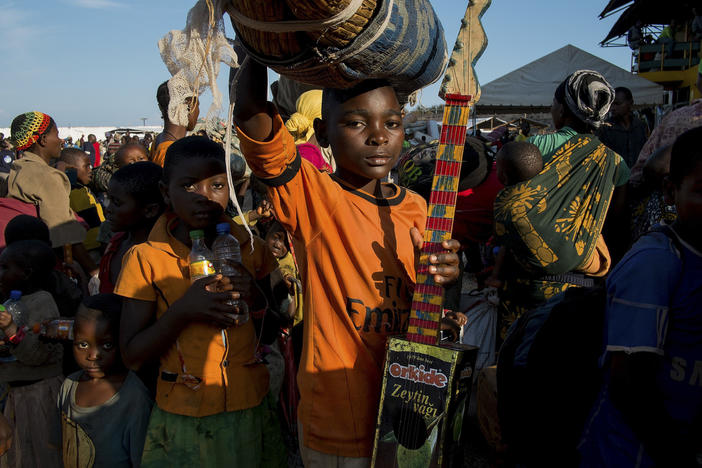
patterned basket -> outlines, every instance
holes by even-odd
[[[346,46],[361,33],[371,20],[376,10],[376,0],[364,0],[362,4],[353,17],[337,26],[321,32],[309,32],[308,35],[313,42],[325,46],[330,46],[342,48]],[[305,20],[323,20],[337,14],[349,5],[350,0],[286,0],[287,5],[294,17]]]
[[[395,87],[401,99],[440,78],[448,61],[447,50],[442,27],[429,0],[304,0],[231,0],[228,10],[238,37],[250,55],[273,70],[294,80],[323,87],[348,88],[366,79],[386,79]],[[331,23],[329,13],[339,12],[348,6],[355,2],[360,5],[351,19],[322,31],[316,30],[317,23],[307,31],[281,33],[255,30],[254,26],[262,29],[275,27],[282,31],[294,29],[288,22],[322,22]],[[263,22],[271,25],[260,25],[261,17],[253,18],[255,10],[268,10],[276,12],[277,21],[271,13]],[[293,9],[298,16],[308,16],[289,20]]]
[[[244,26],[233,21],[237,31],[237,35],[263,56],[282,58],[291,57],[299,54],[302,49],[296,33],[278,33],[266,32]],[[227,11],[236,10],[249,17],[260,21],[273,22],[290,19],[285,0],[230,0]]]
[[[342,48],[347,46],[367,26],[376,9],[376,0],[364,0],[350,19],[328,29],[304,33],[263,31],[245,25],[235,19],[233,21],[238,33],[253,49],[263,56],[279,58],[290,58],[298,54],[307,46],[313,44]],[[351,0],[242,0],[230,0],[227,11],[231,13],[236,12],[255,20],[270,23],[289,20],[323,21],[341,12],[350,4]]]

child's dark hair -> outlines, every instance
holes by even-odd
[[[283,226],[277,219],[273,218],[268,224],[265,232],[262,237],[266,238],[270,235],[274,234],[278,232],[287,232]],[[286,246],[289,250],[288,240],[286,234],[285,241]]]
[[[116,152],[114,157],[116,161],[122,158],[125,153],[129,150],[133,149],[137,149],[141,151],[148,156],[148,152],[146,148],[140,143],[127,143],[120,146]]]
[[[693,171],[702,161],[702,147],[699,146],[702,139],[702,126],[689,130],[678,136],[673,145],[671,153],[669,178],[673,184],[679,187],[685,177]]]
[[[141,204],[157,203],[162,206],[166,206],[165,205],[158,183],[162,180],[163,174],[163,169],[158,165],[152,162],[146,161],[140,161],[123,167],[115,172],[112,176],[111,181],[120,184],[130,196]]]
[[[5,238],[5,244],[9,245],[22,240],[35,240],[43,242],[49,246],[51,246],[50,232],[48,226],[39,218],[28,215],[18,215],[11,219],[6,226],[4,234]]]
[[[59,160],[69,165],[74,165],[78,163],[80,159],[89,156],[86,152],[80,149],[76,148],[65,148],[61,150]]]
[[[504,170],[509,183],[513,184],[531,179],[541,171],[543,167],[543,160],[540,150],[533,144],[525,141],[519,142],[514,141],[505,144],[498,153],[497,157],[504,162]]]
[[[84,308],[79,308],[76,314],[76,320],[80,318],[84,319],[101,320],[107,320],[113,336],[118,336],[122,305],[122,297],[112,293],[102,293],[97,295],[89,296],[83,300]]]
[[[322,98],[322,120],[328,120],[334,108],[339,105],[361,94],[383,87],[393,87],[387,80],[376,79],[365,80],[350,88],[346,89],[341,89],[327,88],[323,89]]]
[[[168,184],[174,169],[182,160],[195,158],[208,159],[215,159],[221,161],[224,167],[225,161],[225,152],[223,147],[217,143],[205,137],[199,136],[190,136],[175,141],[167,150],[163,170],[163,179],[164,183]]]
[[[56,264],[56,257],[51,247],[44,242],[37,240],[19,240],[7,246],[4,253],[6,255],[19,265],[23,267],[31,270],[27,281],[33,287],[39,289],[47,289],[50,277]]]
[[[167,119],[168,108],[170,100],[170,96],[168,88],[168,81],[162,82],[157,89],[157,94],[156,96],[159,109],[164,120],[168,120]]]

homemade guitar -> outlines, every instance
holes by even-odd
[[[423,246],[421,252],[407,334],[404,338],[391,338],[388,343],[372,462],[373,467],[437,467],[462,466],[459,447],[462,422],[470,391],[477,348],[453,343],[439,344],[444,289],[433,282],[433,275],[428,272],[430,254],[444,251],[440,243],[451,238],[460,171],[470,109],[479,99],[480,91],[473,66],[486,47],[487,41],[480,20],[491,0],[470,0],[458,36],[440,92],[445,103],[440,141],[437,153]]]

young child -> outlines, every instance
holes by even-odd
[[[275,259],[260,238],[255,238],[253,253],[247,232],[224,215],[229,198],[223,147],[205,138],[194,136],[180,139],[169,147],[165,161],[161,188],[169,211],[158,219],[145,243],[135,245],[125,256],[115,292],[125,298],[121,323],[120,344],[126,365],[134,370],[152,359],[160,359],[161,364],[156,397],[148,428],[142,466],[225,466],[235,460],[238,466],[267,466],[285,463],[278,422],[268,406],[268,372],[264,364],[256,359],[257,337],[252,319],[235,327],[241,307],[248,307],[253,320],[267,305],[261,289],[270,291],[269,276],[277,267]],[[211,246],[216,234],[215,228],[219,222],[229,222],[232,234],[240,241],[242,264],[237,278],[224,278],[220,275],[204,277],[192,282],[189,273],[190,231],[204,230],[206,245]],[[242,305],[230,305],[231,300],[240,300]]]
[[[102,164],[98,167],[93,169],[92,176],[91,187],[97,192],[103,193],[107,192],[112,175],[118,170],[130,164],[142,161],[148,161],[148,154],[146,148],[142,145],[138,143],[129,143],[119,147],[113,155],[106,157]]]
[[[513,141],[505,144],[498,152],[496,156],[496,169],[498,180],[505,186],[510,186],[531,179],[541,172],[543,168],[543,159],[538,147],[531,143],[524,141]],[[508,252],[506,247],[501,247],[499,252],[496,258],[495,263],[491,276],[486,279],[486,285],[498,288],[502,286],[504,269],[505,265],[508,260]]]
[[[145,242],[155,222],[163,212],[165,207],[159,184],[162,178],[163,172],[161,167],[148,161],[144,161],[128,165],[115,172],[110,181],[108,190],[109,202],[107,209],[107,217],[115,234],[106,248],[100,263],[99,284],[100,293],[112,293],[121,269],[123,256],[133,246]]]
[[[97,239],[100,225],[105,219],[102,207],[98,202],[88,186],[92,178],[92,168],[89,153],[73,148],[66,148],[61,151],[60,160],[65,166],[71,183],[70,202],[71,209],[77,213],[89,226],[85,239],[83,243],[86,249],[94,255],[94,257],[99,258],[99,250],[101,246]]]
[[[41,342],[36,334],[23,327],[59,317],[57,307],[51,295],[45,289],[55,262],[55,256],[51,248],[46,243],[35,240],[20,240],[9,245],[0,255],[0,292],[5,299],[13,289],[23,292],[20,304],[24,317],[17,324],[7,311],[0,312],[0,327],[10,348],[14,361],[0,363],[0,380],[10,386],[4,414],[14,428],[13,445],[2,459],[2,466],[22,468],[31,467],[60,467],[58,451],[49,446],[51,422],[57,417],[55,403],[62,380],[62,345]]]
[[[496,155],[496,167],[498,178],[504,186],[510,186],[530,179],[540,173],[543,168],[543,159],[538,147],[531,143],[524,141],[514,141],[504,145]]]
[[[265,241],[268,247],[276,258],[281,272],[290,292],[291,299],[287,309],[289,317],[293,320],[293,327],[299,324],[302,320],[302,295],[300,278],[298,269],[288,244],[287,232],[279,222],[274,220],[270,224],[265,236]]]
[[[141,458],[152,402],[144,385],[134,373],[127,370],[122,362],[118,345],[121,298],[113,294],[100,294],[86,298],[76,315],[74,325],[73,356],[81,370],[68,376],[61,387],[57,402],[60,415],[60,443],[64,467],[102,466],[139,466]]]
[[[594,404],[590,423],[584,433],[580,448],[583,467],[649,467],[653,466],[698,467],[701,446],[702,416],[702,342],[699,337],[702,326],[702,171],[702,126],[679,135],[672,148],[669,177],[666,182],[666,197],[677,207],[678,217],[666,232],[651,232],[641,237],[611,273],[607,281],[608,299],[606,314],[605,353],[602,359],[605,380],[600,397]]]
[[[305,466],[361,466],[369,464],[378,409],[386,338],[406,331],[415,279],[415,263],[426,219],[426,203],[417,195],[393,184],[382,183],[400,154],[403,140],[402,109],[392,87],[381,81],[366,81],[348,90],[323,90],[322,120],[315,120],[315,133],[321,146],[331,146],[338,170],[333,176],[321,172],[297,154],[293,139],[275,109],[266,102],[267,70],[251,60],[239,76],[235,115],[242,150],[254,174],[269,186],[268,195],[279,221],[292,236],[304,286],[304,341],[298,380],[301,398],[297,417],[301,423],[301,450]],[[431,256],[430,272],[437,284],[444,285],[458,276],[456,253],[439,253]],[[458,241],[443,243],[444,249],[458,250]]]

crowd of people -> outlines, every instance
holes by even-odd
[[[387,338],[406,332],[425,220],[437,143],[404,149],[403,106],[392,87],[382,80],[369,80],[349,89],[310,90],[298,95],[296,109],[278,108],[267,102],[267,69],[251,60],[239,72],[234,117],[239,145],[227,164],[222,140],[193,132],[200,112],[197,97],[187,97],[188,126],[170,121],[168,81],[158,87],[156,96],[165,127],[156,138],[111,135],[101,144],[94,135],[75,143],[60,138],[56,120],[40,111],[27,112],[13,119],[9,139],[2,135],[0,294],[4,302],[19,291],[20,316],[0,307],[0,382],[6,389],[0,426],[1,467],[168,466],[370,466]],[[460,312],[461,276],[475,273],[479,285],[500,291],[495,341],[508,340],[522,316],[562,300],[572,288],[606,287],[599,396],[589,403],[573,459],[552,466],[699,466],[702,453],[702,236],[702,100],[670,113],[652,132],[633,113],[633,95],[627,88],[614,88],[597,72],[582,70],[569,75],[555,90],[551,111],[555,132],[530,136],[528,124],[521,124],[517,138],[492,142],[470,135],[464,147],[453,238],[429,258],[429,274],[446,290],[447,328],[456,341],[467,319]],[[194,245],[210,247],[221,232],[230,232],[240,245],[240,259],[226,270],[193,263]],[[495,464],[552,465],[499,444]],[[71,325],[71,341],[46,330],[59,319]]]

